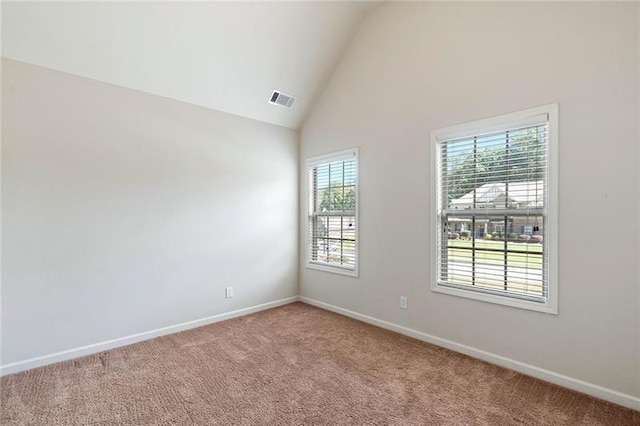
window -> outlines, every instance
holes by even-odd
[[[340,273],[358,277],[357,234],[357,199],[358,195],[357,148],[337,153],[308,159],[306,163],[308,182],[307,262],[306,267]]]
[[[557,105],[554,104],[490,119],[433,131],[431,135],[434,156],[432,197],[435,264],[431,288],[435,291],[490,302],[557,314],[557,273],[556,250],[557,186],[556,182],[557,140]]]

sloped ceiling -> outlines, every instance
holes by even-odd
[[[380,3],[374,2],[321,2],[153,3],[2,3],[2,54],[6,57],[223,111],[291,128],[298,128],[366,14]],[[291,111],[267,102],[273,88],[298,97],[298,102]]]

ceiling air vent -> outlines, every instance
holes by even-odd
[[[287,109],[291,109],[296,101],[296,98],[292,96],[276,90],[274,90],[271,95],[270,100],[269,98],[269,103],[287,108]]]

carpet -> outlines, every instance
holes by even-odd
[[[289,305],[108,351],[0,378],[0,424],[5,425],[398,425],[640,425],[640,412],[627,409],[435,346],[301,303]]]

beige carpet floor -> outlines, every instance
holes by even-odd
[[[294,424],[305,425],[445,425],[640,425],[640,412],[629,410],[434,346],[300,303],[286,306],[70,361],[0,378],[0,425],[260,425]]]

